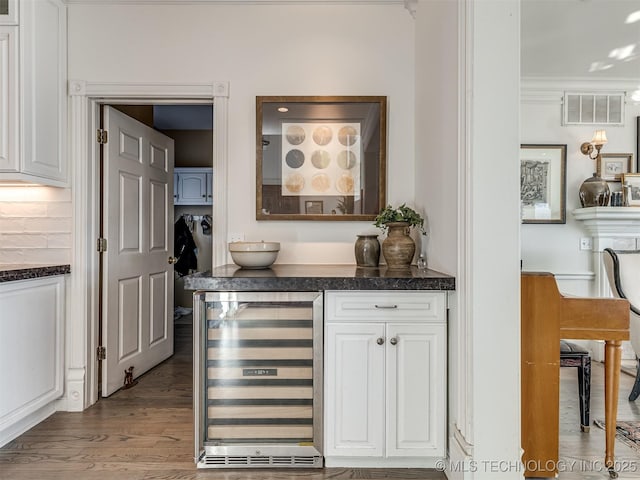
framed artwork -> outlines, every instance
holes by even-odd
[[[622,175],[622,182],[627,186],[623,189],[625,198],[625,204],[629,206],[640,206],[640,173],[629,173]]]
[[[636,118],[637,122],[636,123],[636,161],[640,163],[640,116],[639,116],[637,117]],[[636,165],[636,172],[640,172],[640,165]]]
[[[542,224],[566,224],[566,144],[523,144],[520,148],[521,186],[521,223]]]
[[[323,212],[323,201],[320,201],[309,200],[305,201],[305,213],[308,214],[322,214]]]
[[[271,97],[258,96],[256,100],[256,220],[373,220],[386,204],[386,133],[387,97],[358,96],[338,97],[315,96]]]
[[[633,154],[629,153],[601,153],[600,175],[604,180],[614,182],[620,182],[623,174],[635,172],[635,166],[633,162]]]

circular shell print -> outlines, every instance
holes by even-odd
[[[330,155],[327,151],[323,150],[317,150],[312,153],[311,160],[313,166],[319,169],[324,169],[328,167],[331,159]]]
[[[305,132],[303,128],[297,125],[293,125],[288,127],[285,135],[287,140],[289,144],[294,145],[299,145],[303,143],[306,137]]]
[[[348,170],[354,167],[356,163],[356,158],[355,154],[351,151],[343,150],[338,153],[337,158],[337,162],[338,166],[344,170]]]
[[[300,150],[296,149],[293,149],[286,153],[285,159],[286,163],[290,168],[295,169],[299,168],[303,165],[305,161],[305,157],[304,153]]]
[[[292,173],[287,176],[285,180],[284,186],[286,190],[292,193],[298,193],[304,188],[305,182],[304,177],[298,173]]]
[[[326,192],[330,187],[330,180],[328,176],[324,173],[320,173],[313,176],[311,180],[311,185],[313,190],[319,192]]]
[[[317,145],[323,146],[329,144],[332,139],[332,131],[330,127],[326,126],[318,126],[314,131],[312,136],[314,141]]]
[[[351,146],[355,144],[358,140],[358,136],[355,128],[351,126],[344,126],[339,130],[338,135],[338,140],[342,145],[347,146]]]
[[[352,194],[354,190],[354,179],[349,173],[345,173],[338,178],[336,182],[336,188],[340,193],[345,194]]]

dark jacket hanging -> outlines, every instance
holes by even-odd
[[[183,217],[180,217],[175,224],[174,229],[174,256],[178,259],[174,266],[176,272],[181,276],[189,274],[189,270],[197,270],[197,264],[196,245],[186,222]]]

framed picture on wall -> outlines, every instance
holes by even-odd
[[[622,181],[626,187],[624,190],[625,194],[625,203],[629,206],[640,206],[640,174],[636,173],[631,174],[622,174]]]
[[[636,129],[636,161],[640,163],[640,116],[639,116],[635,119],[637,120]],[[636,171],[640,172],[640,165],[638,165],[637,164]]]
[[[523,144],[520,148],[521,188],[521,223],[542,224],[566,224],[566,144]]]
[[[600,168],[601,176],[604,180],[612,182],[620,182],[623,174],[626,174],[635,172],[635,166],[633,162],[633,153],[601,153],[601,163]]]

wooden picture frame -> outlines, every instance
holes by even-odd
[[[386,164],[387,98],[383,96],[257,96],[256,101],[256,220],[329,220],[334,221],[373,220],[386,204]]]
[[[640,206],[640,173],[630,173],[622,175],[622,182],[624,186],[623,190],[624,194],[624,201],[625,205],[630,206]]]
[[[566,144],[522,144],[520,148],[521,182],[521,221],[525,224],[566,224]]]
[[[622,175],[626,173],[632,173],[636,172],[632,153],[601,153],[600,160],[600,174],[603,179],[610,182],[621,182]]]
[[[305,203],[305,213],[308,214],[323,214],[323,201],[313,200],[306,200]]]

